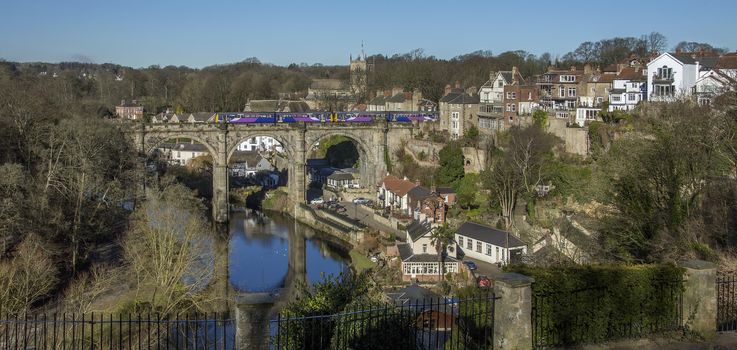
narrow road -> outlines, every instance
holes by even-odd
[[[340,202],[341,205],[346,208],[346,212],[344,214],[353,219],[359,220],[359,221],[372,228],[385,232],[394,234],[399,240],[404,241],[405,235],[402,231],[391,227],[374,219],[374,215],[373,210],[362,205],[349,202]]]

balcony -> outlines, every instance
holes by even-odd
[[[675,81],[673,75],[663,75],[653,74],[652,76],[652,80],[654,84],[671,84]]]
[[[490,104],[481,104],[479,107],[479,113],[478,111],[479,116],[492,117],[499,117],[503,115],[504,111],[503,104],[501,103],[494,103]]]

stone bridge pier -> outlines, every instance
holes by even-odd
[[[290,232],[288,247],[288,268],[282,288],[271,292],[261,292],[253,293],[234,291],[235,301],[233,308],[233,314],[235,319],[236,341],[238,349],[269,349],[268,339],[271,328],[278,326],[272,320],[274,316],[300,293],[302,285],[308,284],[306,265],[306,236],[301,232],[294,231]]]
[[[283,146],[285,157],[289,160],[288,171],[288,196],[291,209],[304,202],[307,183],[306,157],[309,150],[315,144],[328,137],[337,135],[346,137],[354,142],[359,153],[360,173],[360,182],[363,187],[375,192],[380,180],[386,172],[387,166],[384,158],[411,138],[418,125],[411,123],[398,123],[382,121],[377,121],[370,123],[351,123],[237,124],[198,123],[157,124],[136,123],[130,131],[140,155],[146,159],[155,149],[168,140],[179,138],[190,139],[205,146],[212,156],[213,166],[213,186],[212,213],[214,221],[221,223],[227,222],[229,218],[229,160],[239,144],[253,137],[260,136],[271,136]]]

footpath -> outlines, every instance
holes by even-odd
[[[601,344],[577,347],[574,349],[591,350],[627,350],[631,349],[644,350],[737,350],[737,332],[726,332],[724,333],[718,333],[714,339],[702,342],[661,338],[648,338]]]

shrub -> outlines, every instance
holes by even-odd
[[[508,270],[534,277],[533,294],[533,323],[537,329],[534,342],[548,345],[565,346],[584,343],[592,343],[627,337],[635,337],[657,332],[674,329],[680,325],[680,297],[683,289],[681,281],[683,270],[673,265],[661,264],[657,265],[618,266],[574,266],[551,268],[540,268],[524,266],[511,266]]]

